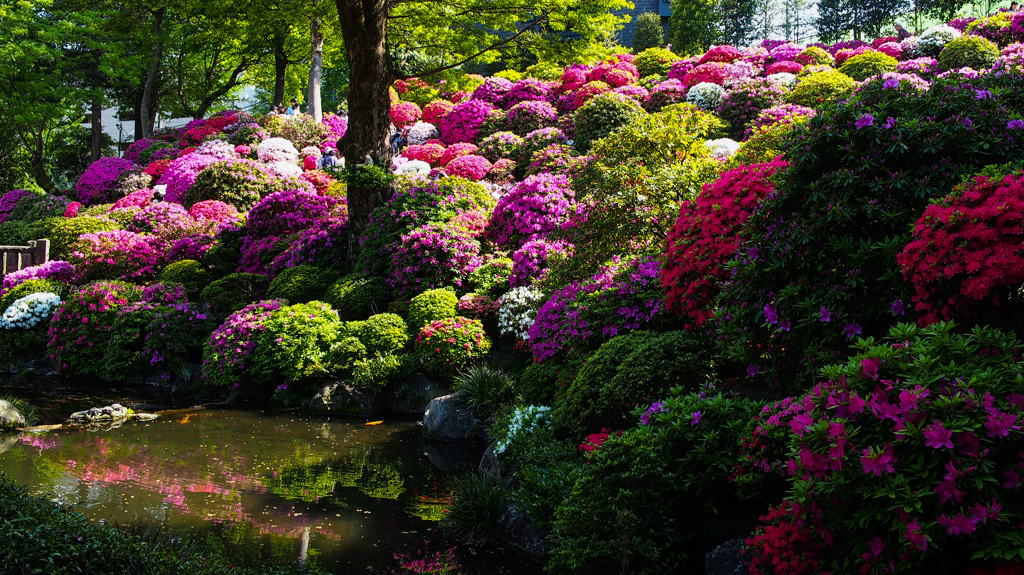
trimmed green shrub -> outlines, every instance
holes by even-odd
[[[30,240],[30,223],[19,221],[11,221],[9,220],[0,225],[0,245],[15,246],[26,245],[26,242]]]
[[[610,92],[595,95],[572,114],[575,130],[574,146],[582,153],[587,153],[590,149],[592,142],[604,138],[620,127],[628,123],[637,116],[646,114],[638,102],[621,94]]]
[[[597,431],[604,427],[615,429],[630,426],[636,422],[629,417],[636,407],[648,405],[667,395],[670,388],[679,387],[687,391],[695,391],[715,381],[714,366],[710,352],[710,342],[682,331],[659,334],[646,331],[635,331],[628,334],[612,338],[586,359],[572,384],[554,404],[552,423],[557,433],[576,436]]]
[[[25,361],[44,358],[48,341],[47,327],[45,323],[29,329],[0,329],[0,365],[5,367],[18,364]]]
[[[583,471],[572,474],[573,485],[562,501],[558,502],[551,531],[559,534],[546,569],[551,573],[580,574],[622,572],[634,573],[699,572],[704,563],[704,553],[727,539],[746,537],[756,524],[761,506],[737,499],[734,486],[727,480],[736,462],[737,445],[747,422],[759,412],[762,404],[753,401],[700,394],[674,395],[659,405],[660,412],[648,416],[648,424],[618,433],[613,430],[590,436],[579,448],[587,453]],[[699,550],[696,556],[687,557],[687,550]],[[549,477],[548,483],[566,479]]]
[[[486,295],[496,299],[510,290],[509,281],[514,262],[508,257],[494,257],[487,260],[468,275],[468,282],[474,292]]]
[[[805,66],[824,65],[830,65],[835,61],[830,53],[823,49],[816,46],[809,46],[796,56],[795,61]]]
[[[233,273],[211,283],[202,290],[200,300],[209,303],[212,309],[224,315],[233,313],[254,302],[264,299],[271,280],[265,276],[259,274]]]
[[[806,75],[797,85],[787,98],[787,102],[819,110],[836,100],[848,96],[856,87],[856,82],[850,77],[843,73],[832,70]]]
[[[357,360],[353,363],[351,380],[353,385],[358,388],[373,393],[377,393],[384,389],[388,384],[402,376],[410,373],[414,364],[408,355],[377,355]]]
[[[649,47],[637,53],[636,57],[633,62],[637,69],[641,78],[645,78],[651,76],[666,76],[671,69],[672,64],[681,58],[669,50],[663,48],[658,45]]]
[[[322,302],[313,301],[289,306],[273,311],[264,323],[264,329],[258,337],[256,347],[253,352],[250,372],[257,381],[264,384],[279,382],[290,383],[327,375],[330,371],[330,351],[336,340],[341,323],[335,311]]]
[[[24,282],[16,286],[5,291],[0,299],[0,314],[7,310],[16,300],[35,293],[54,293],[62,296],[69,291],[68,286],[58,281],[49,279],[32,279]]]
[[[124,380],[129,373],[134,372],[148,373],[149,360],[145,355],[147,330],[158,311],[157,304],[146,302],[137,302],[120,308],[110,327],[110,338],[103,347],[103,356],[99,366],[99,376],[110,382],[119,382]]]
[[[241,249],[245,233],[245,227],[240,223],[235,226],[223,229],[216,235],[216,241],[202,257],[203,266],[209,270],[214,278],[219,279],[236,272],[242,258]]]
[[[634,39],[631,49],[638,59],[644,54],[652,49],[658,49],[665,44],[660,14],[653,12],[645,12],[636,17],[636,22],[634,30]],[[668,71],[659,67],[652,71],[650,67],[642,69],[637,64],[637,68],[641,71],[641,77],[654,73],[666,73]],[[671,60],[667,64],[671,66]]]
[[[404,320],[396,314],[384,313],[371,316],[366,321],[359,322],[356,336],[365,347],[367,355],[377,355],[384,356],[394,354],[402,350],[409,341],[408,328]]]
[[[480,321],[462,317],[453,317],[434,321],[422,327],[416,340],[416,347],[422,364],[429,374],[442,379],[450,380],[463,370],[467,365],[486,356],[491,346]]]
[[[868,52],[848,58],[839,69],[840,73],[844,74],[857,81],[863,81],[870,77],[876,76],[888,72],[895,72],[897,68],[898,62],[895,58],[881,52]]]
[[[319,299],[330,284],[336,277],[328,271],[306,265],[302,265],[285,269],[275,278],[271,281],[266,296],[271,299],[283,299],[291,303],[305,303]]]
[[[117,230],[120,226],[115,222],[105,218],[84,216],[72,218],[55,217],[41,220],[32,224],[29,230],[29,239],[50,239],[50,259],[66,260],[70,257],[73,245],[81,234]]]
[[[183,204],[188,208],[199,202],[207,200],[219,200],[233,206],[240,212],[248,211],[262,198],[278,190],[274,177],[255,161],[243,160],[244,161],[221,162],[213,164],[204,169],[196,176],[194,184],[188,189]]]
[[[333,283],[323,295],[322,300],[329,304],[336,310],[343,321],[363,320],[386,308],[391,296],[390,290],[383,279],[358,273],[345,276]]]
[[[158,280],[164,282],[176,282],[183,286],[189,299],[195,299],[209,284],[209,274],[197,260],[182,260],[167,265],[159,275]]]
[[[523,372],[516,377],[516,387],[522,398],[523,403],[537,405],[551,405],[557,396],[563,393],[572,383],[581,365],[578,360],[571,358],[567,364],[552,360],[541,363],[530,363]]]
[[[456,309],[458,298],[453,290],[444,288],[424,291],[410,300],[408,315],[408,324],[410,329],[417,332],[428,323],[438,320],[456,317],[457,313]]]
[[[971,36],[965,35],[953,40],[943,48],[937,59],[940,66],[943,70],[952,70],[966,67],[978,70],[986,70],[992,67],[1001,52],[998,46],[988,39],[978,36]]]

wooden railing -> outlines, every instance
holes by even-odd
[[[0,253],[2,253],[2,269],[3,275],[29,267],[43,264],[49,260],[49,240],[45,239],[42,239],[28,242],[29,246],[0,246]]]

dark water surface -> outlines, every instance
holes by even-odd
[[[129,422],[115,429],[73,429],[0,436],[0,470],[34,491],[77,506],[77,510],[91,519],[127,524],[141,522],[178,528],[202,529],[212,522],[239,524],[276,546],[293,544],[297,555],[305,552],[330,573],[410,573],[539,574],[539,567],[499,548],[473,549],[444,542],[435,531],[449,493],[445,485],[450,474],[479,460],[476,451],[425,441],[412,420],[387,420],[382,424],[368,427],[360,420],[241,409],[206,409],[171,413],[149,423]],[[80,406],[71,401],[54,406],[30,397],[32,403],[48,409],[46,419]]]

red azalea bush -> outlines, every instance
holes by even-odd
[[[599,81],[591,81],[578,89],[573,97],[573,110],[577,109],[595,96],[599,94],[611,91],[611,87],[607,83]]]
[[[327,191],[336,180],[325,172],[314,168],[309,171],[305,171],[300,177],[311,184],[317,193],[321,195],[326,195]]]
[[[779,73],[784,73],[797,74],[803,69],[803,65],[793,61],[781,61],[771,64],[765,73],[768,75]]]
[[[719,46],[713,46],[706,51],[697,61],[697,65],[700,65],[711,62],[715,62],[730,63],[741,58],[741,54],[740,50],[733,46],[729,45],[723,45]]]
[[[803,412],[788,421],[790,459],[785,463],[792,482],[792,498],[803,510],[822,509],[814,528],[829,546],[820,550],[823,556],[837,563],[842,572],[903,573],[962,572],[970,564],[994,562],[1021,551],[1021,543],[1005,534],[1022,528],[1024,519],[1022,430],[1024,364],[1020,363],[1021,343],[1010,334],[979,326],[966,335],[954,333],[954,324],[939,324],[923,328],[903,323],[895,327],[883,341],[860,340],[855,346],[860,352],[844,364],[823,368],[823,379],[800,403]]]
[[[421,145],[412,145],[403,150],[402,155],[411,160],[417,160],[425,162],[433,166],[437,166],[446,150],[443,145],[434,143],[428,143]]]
[[[959,186],[952,194],[928,206],[914,228],[913,239],[898,257],[904,277],[914,285],[916,309],[924,314],[919,320],[923,324],[975,315],[984,304],[1000,305],[1015,298],[1017,289],[1024,280],[1024,172],[1017,171],[1006,175],[979,175]]]
[[[391,122],[399,129],[401,129],[408,125],[415,123],[422,115],[422,111],[418,105],[412,102],[401,101],[396,104],[391,106],[390,113]]]
[[[471,143],[456,143],[445,149],[438,162],[441,167],[447,166],[454,159],[461,156],[475,154],[479,148],[475,145]]]
[[[435,100],[426,105],[422,111],[422,121],[437,125],[440,120],[451,111],[455,104],[445,100]]]
[[[681,80],[688,90],[699,83],[707,82],[719,85],[723,85],[725,77],[724,72],[725,64],[718,62],[709,62],[695,67],[686,73]]]
[[[182,136],[179,143],[179,146],[186,149],[191,146],[196,146],[201,143],[207,138],[216,134],[218,130],[212,126],[208,125],[204,125],[187,130]]]
[[[145,173],[153,178],[153,181],[158,181],[159,179],[167,169],[172,160],[168,158],[155,161],[149,164],[145,169]]]
[[[218,200],[206,200],[194,204],[188,211],[189,215],[196,220],[208,220],[223,223],[231,222],[237,220],[239,216],[239,212],[231,205]]]
[[[816,527],[814,520],[821,513],[820,509],[814,509],[810,518],[796,503],[787,500],[778,506],[770,508],[767,514],[761,517],[761,524],[752,536],[746,539],[742,555],[748,562],[749,575],[801,575],[821,572],[822,563],[821,552],[825,546],[815,531]]]
[[[478,320],[461,317],[456,317],[433,321],[422,328],[417,337],[415,344],[423,365],[430,374],[444,379],[451,379],[473,361],[483,358],[490,349],[491,344],[485,334],[482,323]]]
[[[705,185],[702,191],[693,202],[684,201],[680,209],[680,216],[667,238],[667,251],[661,276],[667,310],[687,317],[688,322],[695,326],[701,326],[711,317],[721,282],[726,278],[725,263],[730,260],[740,245],[740,231],[761,200],[774,191],[775,185],[772,178],[787,166],[783,160],[740,167],[724,172],[714,183]]]

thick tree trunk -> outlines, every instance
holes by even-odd
[[[92,73],[92,84],[93,92],[91,100],[91,123],[90,156],[91,162],[96,162],[100,157],[102,149],[102,138],[103,134],[102,121],[102,116],[103,104],[101,88],[101,79],[99,65],[99,54],[94,54],[94,63]]]
[[[45,191],[49,193],[56,193],[56,186],[46,170],[44,156],[44,143],[41,132],[33,135],[33,140],[30,155],[30,166],[37,184]]]
[[[273,39],[274,45],[275,71],[275,80],[273,101],[273,105],[276,107],[283,105],[284,101],[285,78],[288,61],[284,48],[286,37],[282,34],[275,34]]]
[[[385,34],[388,4],[386,0],[336,0],[348,63],[350,68],[349,102],[349,121],[347,131],[339,143],[340,152],[348,165],[362,163],[366,156],[371,157],[376,165],[389,170],[392,156],[390,144],[390,102],[388,90],[393,78],[393,73],[385,46]],[[349,215],[349,263],[354,262],[358,254],[358,238],[366,230],[370,213],[374,208],[390,199],[390,189],[368,188],[350,186],[347,191]]]
[[[311,37],[311,56],[307,100],[307,111],[318,124],[322,119],[321,82],[323,67],[322,63],[323,57],[324,36],[320,29],[320,21],[314,17],[311,21],[310,31]]]
[[[150,137],[153,132],[153,119],[155,115],[151,109],[151,105],[156,82],[159,76],[162,59],[163,44],[162,33],[162,24],[166,8],[161,8],[153,13],[154,19],[153,33],[156,40],[154,58],[149,67],[144,86],[140,105],[136,115],[142,121],[142,137]]]

